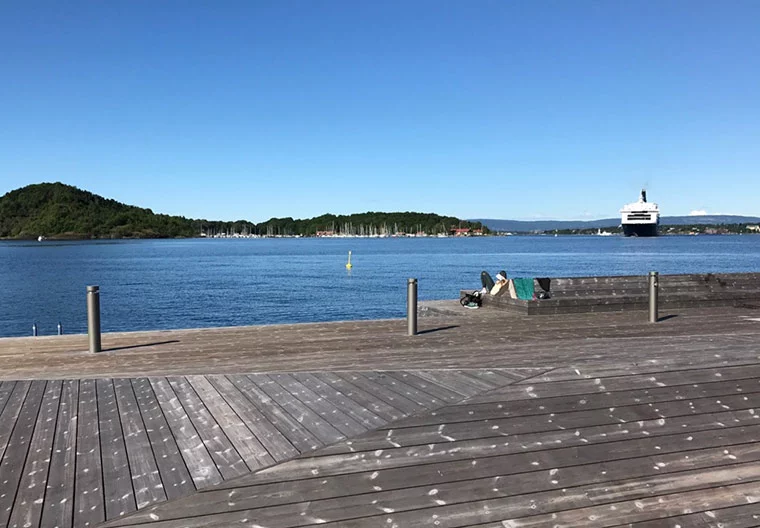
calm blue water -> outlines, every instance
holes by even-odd
[[[760,236],[718,236],[642,238],[554,236],[453,239],[266,239],[45,242],[0,242],[0,336],[27,336],[36,320],[41,335],[54,334],[59,320],[68,334],[86,332],[85,287],[89,284],[100,284],[103,331],[123,331],[400,317],[404,317],[406,278],[418,277],[420,300],[456,298],[460,288],[479,287],[479,271],[505,269],[510,276],[565,276],[643,274],[653,269],[663,273],[760,271]],[[347,251],[352,249],[354,269],[348,273],[345,266]]]

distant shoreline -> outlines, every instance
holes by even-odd
[[[450,236],[442,237],[433,235],[425,236],[389,236],[385,237],[373,236],[338,236],[334,237],[294,235],[278,235],[274,236],[260,235],[255,236],[175,237],[127,237],[57,236],[45,237],[40,243],[48,241],[98,241],[121,240],[213,240],[246,239],[326,239],[330,240],[355,239],[435,239],[439,238],[454,239],[465,239],[503,237],[573,237],[632,238],[636,237],[624,237],[622,233],[612,233],[608,235],[601,235],[595,232],[572,233],[564,232],[549,232],[537,233],[515,232],[513,233],[493,233],[488,235],[470,236]],[[749,232],[660,232],[657,237],[688,236],[729,236],[760,235],[760,232],[751,231]],[[39,240],[35,237],[0,237],[0,241],[33,242]],[[704,226],[709,229],[715,226]]]

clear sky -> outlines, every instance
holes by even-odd
[[[612,217],[645,186],[667,216],[697,211],[760,215],[760,2],[755,0],[463,1],[186,1],[149,0],[66,2],[7,0],[0,3],[0,193],[34,182],[60,181],[154,211],[215,219],[263,221],[273,216],[309,217],[324,213],[413,210],[464,217],[581,219]]]

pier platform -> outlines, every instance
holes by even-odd
[[[544,526],[737,527],[760,526],[760,309],[747,306],[663,310],[659,324],[648,324],[644,312],[609,312],[532,317],[517,313],[460,308],[457,301],[423,302],[419,336],[408,337],[404,320],[392,320],[103,334],[103,353],[88,354],[86,335],[0,339],[0,527],[304,527],[459,527],[504,528]]]

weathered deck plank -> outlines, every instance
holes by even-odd
[[[67,380],[63,382],[57,421],[57,426],[51,455],[49,476],[47,480],[47,489],[43,503],[45,507],[43,511],[40,526],[54,526],[67,527],[72,525],[74,516],[74,496],[76,475],[77,445],[77,434],[78,422],[77,409],[79,398],[79,382],[75,380]]]
[[[170,378],[170,385],[180,400],[189,418],[193,424],[203,445],[207,447],[208,451],[214,462],[211,467],[215,466],[224,479],[231,478],[246,474],[249,470],[244,460],[235,448],[224,430],[204,404],[186,378]],[[202,471],[203,467],[196,467]]]
[[[106,517],[113,518],[133,511],[137,508],[125,442],[125,434],[122,427],[112,379],[101,379],[96,382],[101,451]]]
[[[377,398],[394,407],[399,409],[403,414],[411,414],[425,410],[424,406],[410,399],[375,382],[358,372],[338,373],[338,375],[344,380],[354,385],[364,392],[371,394]]]
[[[18,414],[7,444],[0,466],[0,512],[0,526],[6,526],[11,515],[16,493],[21,479],[25,460],[30,447],[30,443],[47,383],[43,381],[34,381],[31,385]]]
[[[279,373],[273,373],[268,376],[275,381],[306,407],[312,411],[340,432],[341,436],[352,436],[360,434],[368,430],[349,415],[341,410],[330,402],[324,399],[291,375]]]
[[[12,384],[7,382],[12,389],[5,407],[0,414],[0,461],[2,461],[16,423],[26,397],[30,387],[31,383],[25,381]]]
[[[75,469],[73,526],[91,527],[104,521],[106,516],[101,450],[101,432],[98,405],[96,380],[80,380],[79,395],[77,416],[76,457]],[[60,527],[65,528],[65,524]]]
[[[372,411],[326,383],[313,374],[307,373],[296,373],[292,376],[320,396],[343,410],[348,415],[367,430],[387,424],[387,422]]]
[[[282,386],[269,376],[261,374],[248,375],[268,397],[279,404],[297,422],[317,438],[321,446],[342,439],[343,435],[338,429],[305,405]]]
[[[274,460],[250,429],[204,376],[187,376],[188,380],[200,398],[222,428],[226,432],[227,436],[250,470],[254,470],[272,464]]]
[[[152,452],[154,456],[158,472],[156,476],[160,481],[162,491],[168,499],[174,499],[188,494],[194,491],[195,487],[173,436],[149,381],[145,377],[131,381],[140,413],[141,414]],[[134,466],[132,466],[133,477],[134,479]],[[143,444],[143,449],[147,450]]]
[[[329,385],[361,406],[368,409],[381,418],[389,422],[399,419],[405,415],[403,411],[378,398],[373,394],[366,391],[351,383],[334,373],[326,372],[319,372],[312,374],[317,378]]]
[[[281,407],[277,401],[272,398],[257,385],[248,376],[235,376],[230,378],[233,383],[255,406],[299,452],[306,452],[317,448],[322,445],[321,441]]]
[[[137,507],[139,509],[155,502],[166,500],[166,495],[154,453],[140,412],[132,385],[129,379],[116,379],[114,383],[115,394],[123,431],[129,465],[129,469]]]
[[[222,478],[220,471],[213,460],[195,427],[169,383],[165,378],[152,378],[150,383],[156,397],[158,405],[160,406],[195,487],[199,489],[221,482]]]
[[[35,526],[39,524],[42,513],[55,434],[62,383],[59,379],[47,384],[32,435],[17,492],[8,524],[9,528],[18,528],[30,526]]]
[[[237,388],[226,376],[220,375],[218,376],[209,376],[208,379],[225,399],[230,406],[252,431],[274,461],[282,461],[296,456],[300,453],[281,432],[272,424],[264,416]]]

